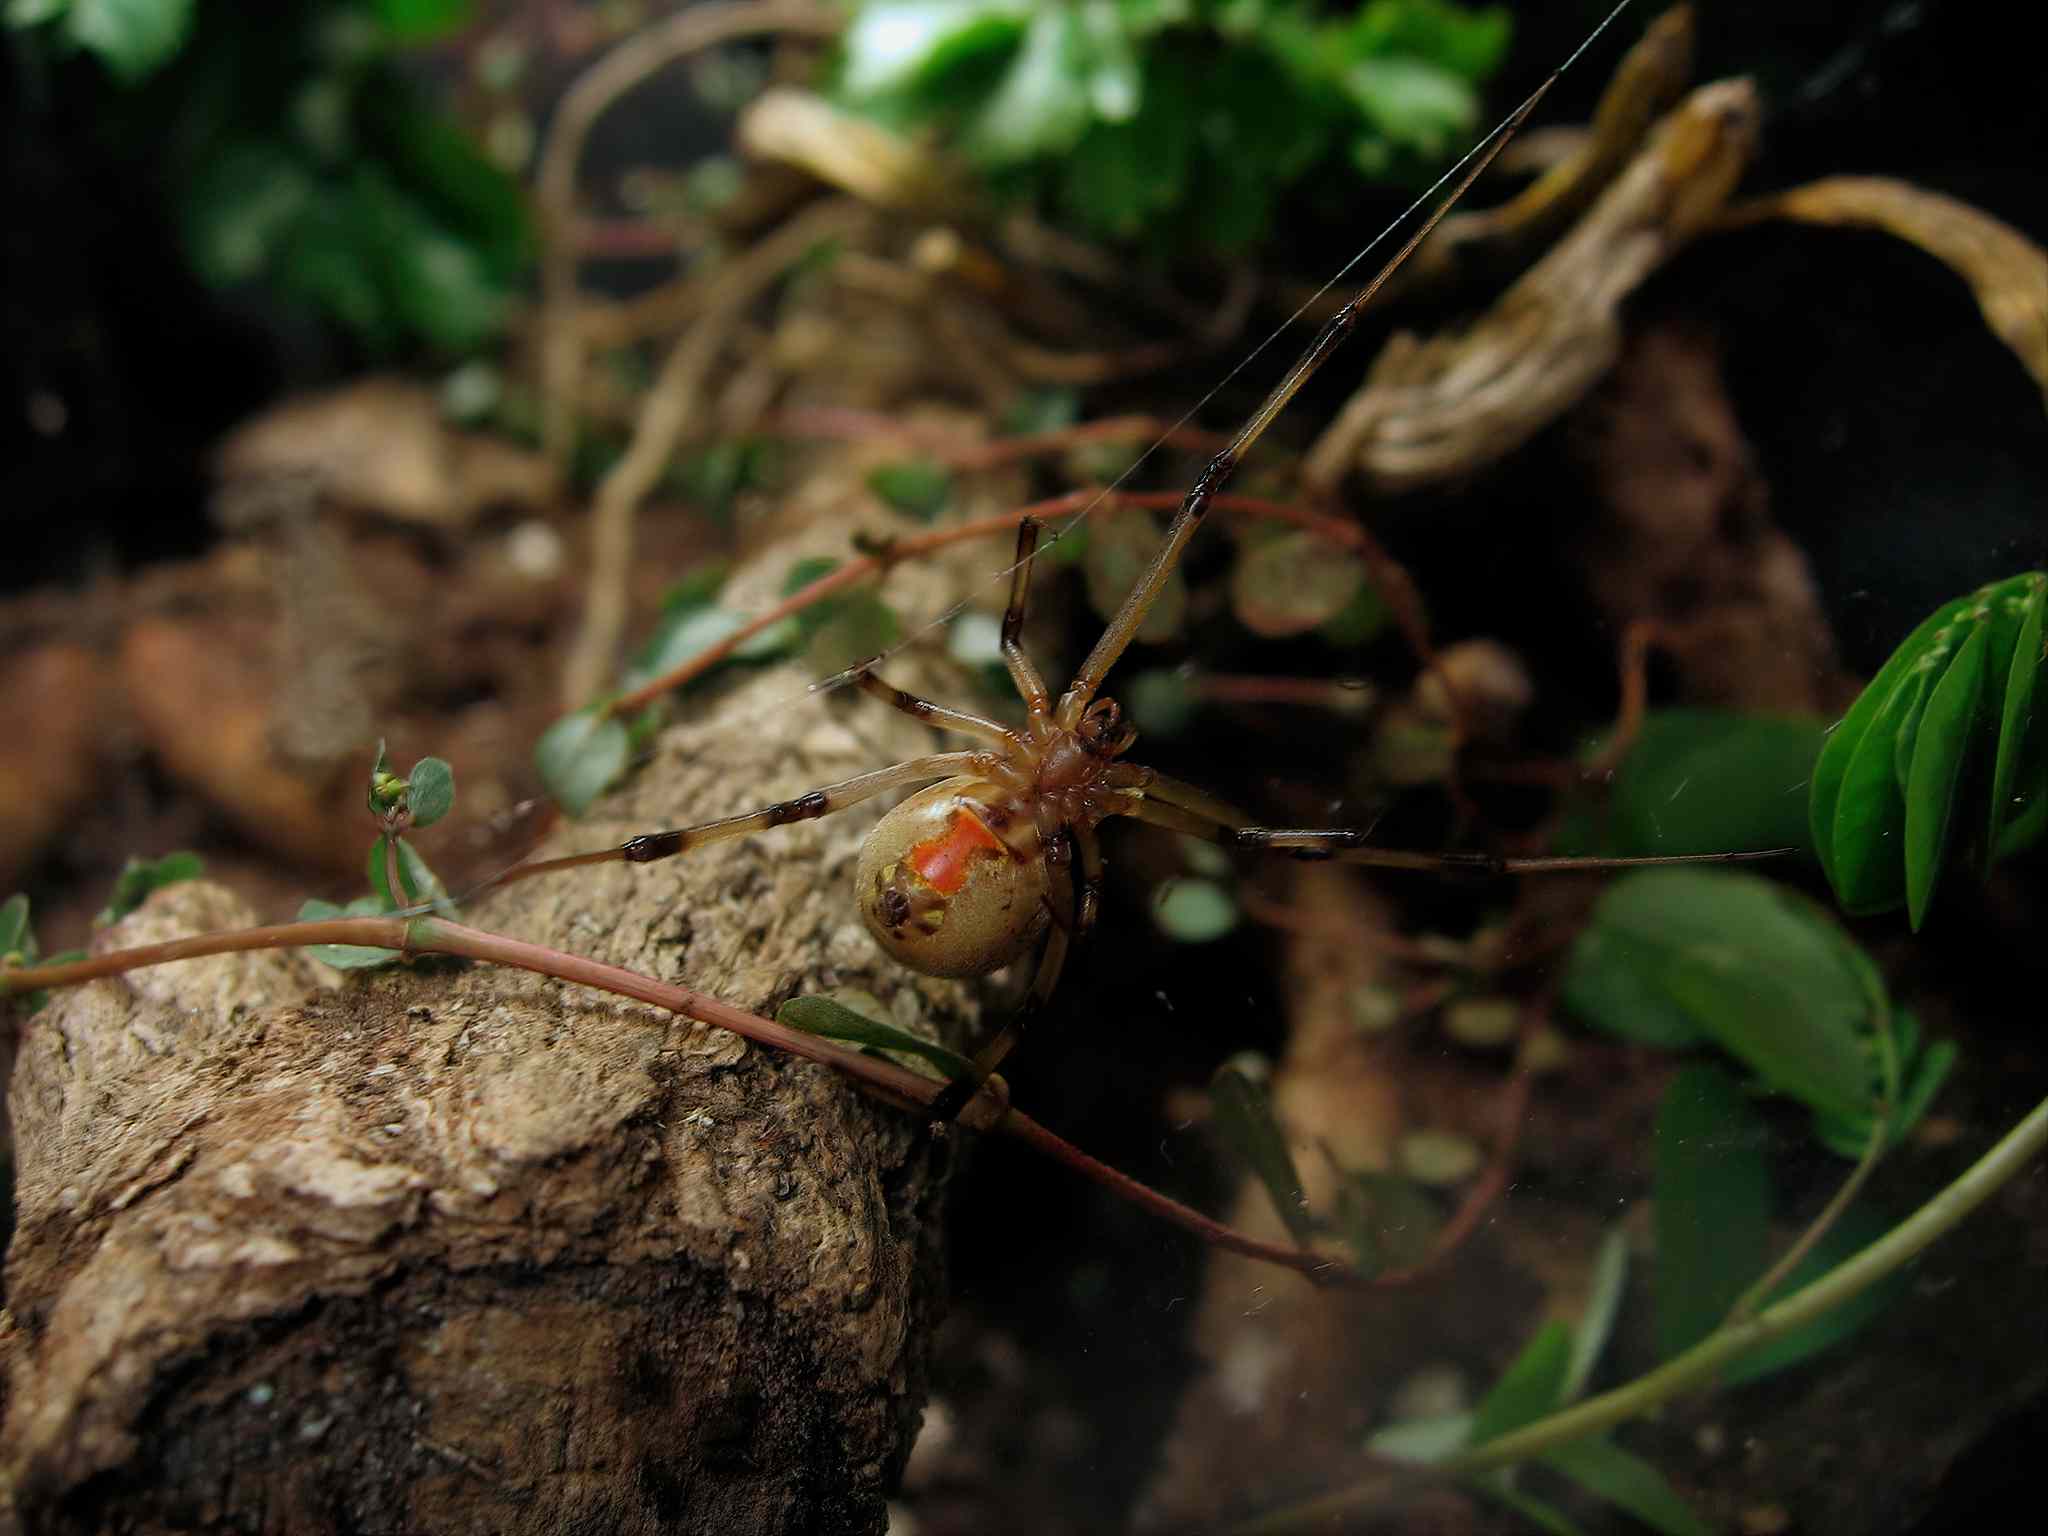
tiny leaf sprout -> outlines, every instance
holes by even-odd
[[[403,829],[425,827],[444,818],[452,808],[455,796],[454,773],[447,761],[432,756],[419,760],[405,778],[390,772],[385,745],[381,740],[369,777],[367,802],[382,829],[371,845],[366,860],[366,876],[372,891],[343,905],[315,898],[303,903],[297,915],[300,922],[380,916],[425,904],[445,911],[451,904],[445,886],[413,845],[401,833]],[[401,958],[400,951],[369,946],[324,944],[307,946],[314,958],[337,970],[367,969],[390,965]]]
[[[107,904],[95,918],[95,926],[109,926],[132,913],[157,889],[198,878],[204,873],[204,862],[196,853],[180,850],[153,861],[131,856],[117,878]]]

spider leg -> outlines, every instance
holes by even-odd
[[[1021,645],[1021,631],[1026,618],[1032,561],[1041,530],[1040,520],[1027,517],[1020,522],[1008,604],[1002,621],[1001,650],[1011,678],[1033,722],[1048,718],[1050,713],[1050,697],[1047,685]]]
[[[1075,825],[1065,831],[1076,857],[1080,877],[1072,883],[1076,909],[1071,923],[1049,925],[1028,992],[1016,1012],[974,1057],[971,1072],[950,1082],[931,1105],[930,1119],[950,1123],[979,1092],[1044,1010],[1057,985],[1069,948],[1092,928],[1098,911],[1103,865],[1098,838],[1092,828]]]
[[[873,671],[874,661],[860,665],[852,674],[853,681],[865,693],[892,707],[944,730],[984,740],[1000,748],[1011,749],[1021,744],[1016,734],[998,722],[970,712],[939,704],[890,685]]]
[[[1252,818],[1227,802],[1195,786],[1136,764],[1118,763],[1109,772],[1109,781],[1114,788],[1139,790],[1146,800],[1181,808],[1208,822],[1228,828],[1248,826]]]
[[[1493,875],[1591,872],[1671,865],[1746,862],[1779,857],[1796,851],[1789,848],[1706,854],[1618,857],[1543,856],[1511,857],[1478,852],[1419,852],[1370,846],[1370,829],[1344,828],[1277,828],[1250,826],[1179,804],[1153,789],[1131,792],[1123,805],[1110,812],[1206,839],[1227,847],[1277,851],[1308,861],[1332,860],[1372,867],[1430,872],[1470,872]],[[1186,792],[1192,786],[1174,786]]]
[[[1185,496],[1154,559],[1133,587],[1063,694],[1056,713],[1059,725],[1074,729],[1109,672],[1139,630],[1211,506],[1215,494],[1226,484],[1243,458],[1288,403],[1354,329],[1360,313],[1505,146],[1557,79],[1554,72],[1515,112],[1442,201],[1381,269],[1332,316],[1239,430],[1234,439],[1208,462]]]
[[[524,864],[506,872],[490,885],[570,868],[608,862],[648,863],[671,857],[705,845],[788,824],[820,818],[848,808],[894,788],[994,769],[997,759],[992,752],[960,751],[928,755],[831,784],[795,798],[744,813],[687,827],[641,835],[615,847]]]

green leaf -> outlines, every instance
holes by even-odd
[[[1512,1481],[1509,1468],[1462,1479],[1464,1484],[1516,1513],[1549,1536],[1586,1536],[1585,1532],[1560,1510],[1549,1503],[1523,1491]]]
[[[1724,870],[1671,868],[1635,871],[1607,887],[1572,952],[1563,991],[1570,1005],[1593,1025],[1626,1038],[1667,1045],[1685,1043],[1687,1029],[1710,1038],[1753,1070],[1767,1086],[1819,1110],[1853,1115],[1871,1108],[1873,1085],[1870,1046],[1873,1004],[1862,977],[1846,959],[1838,931],[1814,904],[1758,876]]]
[[[409,787],[407,802],[414,828],[425,828],[443,818],[452,808],[455,792],[452,768],[447,762],[436,757],[426,757],[415,763],[408,777]]]
[[[1251,544],[1241,550],[1232,577],[1232,611],[1247,630],[1264,638],[1285,638],[1313,631],[1340,616],[1366,583],[1366,568],[1358,557],[1303,529]]]
[[[1604,826],[1583,850],[1614,856],[1674,855],[1783,847],[1812,847],[1806,801],[1815,763],[1826,736],[1821,720],[1808,717],[1756,716],[1713,710],[1676,709],[1650,712],[1617,772],[1604,809]]]
[[[393,38],[402,43],[420,43],[443,37],[457,30],[470,20],[474,7],[474,0],[373,0],[373,12]]]
[[[1369,581],[1357,589],[1344,607],[1321,626],[1318,632],[1321,640],[1340,649],[1351,650],[1364,646],[1385,630],[1392,620],[1392,612]]]
[[[503,326],[511,299],[506,287],[490,270],[477,248],[440,223],[424,205],[396,186],[375,166],[359,166],[351,188],[359,216],[373,231],[382,256],[389,300],[397,319],[415,334],[451,353],[469,352],[494,336]]]
[[[1155,217],[1176,208],[1186,196],[1197,133],[1196,99],[1187,72],[1179,59],[1154,56],[1143,62],[1136,112],[1126,119],[1097,118],[1073,153],[1058,162],[1055,199],[1066,218],[1097,238],[1131,240],[1144,233]]]
[[[1564,1322],[1554,1320],[1544,1325],[1483,1399],[1474,1413],[1473,1444],[1483,1445],[1554,1412],[1562,1403],[1572,1350],[1571,1330]]]
[[[1370,0],[1349,25],[1347,43],[1355,54],[1406,54],[1429,58],[1475,83],[1496,69],[1504,59],[1512,34],[1512,16],[1504,6],[1494,5],[1476,9],[1442,0]]]
[[[1423,1465],[1435,1465],[1464,1450],[1471,1442],[1473,1415],[1468,1412],[1396,1421],[1376,1432],[1366,1441],[1367,1451],[1376,1456]]]
[[[96,926],[109,926],[138,909],[154,890],[198,878],[204,873],[204,861],[194,852],[180,850],[153,861],[130,857],[117,879],[107,904],[94,920]],[[6,945],[0,942],[0,951],[5,951]]]
[[[376,152],[391,180],[410,197],[430,220],[469,249],[495,282],[506,283],[518,277],[533,255],[535,241],[527,199],[517,180],[493,162],[451,116],[436,108],[393,69],[375,71],[356,94],[355,103],[366,144]]]
[[[0,961],[12,957],[24,964],[33,964],[37,955],[37,946],[30,920],[30,903],[26,894],[16,892],[0,905]]]
[[[746,621],[736,614],[718,607],[689,606],[673,608],[665,612],[621,680],[627,689],[634,689],[664,676],[727,639],[743,627]]]
[[[1721,1381],[1730,1386],[1751,1382],[1804,1361],[1854,1335],[1907,1291],[1912,1282],[1912,1270],[1901,1268],[1795,1330],[1775,1338],[1724,1367]],[[1892,1228],[1889,1218],[1866,1199],[1854,1205],[1824,1234],[1815,1248],[1763,1302],[1766,1307],[1815,1282],[1883,1236]]]
[[[396,347],[401,335],[400,323],[380,281],[380,256],[375,233],[362,225],[345,190],[324,187],[285,232],[274,276],[281,291],[338,321],[374,352],[387,352]]]
[[[163,66],[180,51],[190,34],[195,0],[70,0],[64,19],[64,31],[76,43],[99,58],[117,78],[128,84],[135,83]]]
[[[1660,1105],[1655,1134],[1655,1203],[1657,1330],[1661,1358],[1671,1359],[1714,1332],[1765,1265],[1771,1200],[1765,1126],[1733,1078],[1714,1066],[1694,1065],[1678,1073]]]
[[[853,98],[876,97],[913,88],[971,57],[1013,47],[1023,34],[1028,6],[1019,0],[872,0],[861,6],[842,37],[845,58],[840,86]]]
[[[391,965],[403,957],[398,950],[356,945],[315,944],[307,946],[307,952],[318,961],[338,970],[367,969]],[[321,921],[344,917],[381,916],[386,910],[377,896],[366,896],[350,902],[345,907],[317,899],[308,899],[300,909],[297,919],[302,922]]]
[[[403,836],[396,841],[395,861],[400,890],[394,893],[387,880],[386,837],[381,834],[373,843],[367,858],[367,874],[381,913],[424,904],[443,906],[448,902],[445,887],[413,846]]]
[[[380,737],[367,781],[366,805],[371,815],[380,818],[399,803],[405,791],[404,783],[390,772],[386,740]]]
[[[1912,755],[1912,765],[1905,793],[1904,824],[1904,861],[1910,924],[1915,933],[1920,929],[1947,849],[1949,827],[1966,757],[1978,732],[1990,638],[1989,624],[1977,621],[1938,683],[1929,692]]]
[[[543,786],[569,816],[579,816],[624,774],[629,754],[629,740],[626,725],[592,708],[558,719],[542,736],[535,749],[535,765]]]
[[[1064,155],[1075,148],[1090,121],[1089,83],[1085,68],[1086,36],[1076,12],[1064,6],[1035,8],[1021,44],[999,84],[964,129],[963,144],[967,153],[986,168],[1005,168],[1036,157]]]
[[[857,592],[840,601],[812,634],[807,654],[808,663],[822,672],[836,673],[886,652],[902,638],[902,626],[893,609],[872,592]]]
[[[1612,1504],[1664,1536],[1714,1536],[1716,1528],[1694,1511],[1654,1464],[1626,1450],[1601,1434],[1560,1446],[1542,1454],[1539,1460],[1597,1497]]]
[[[1177,942],[1190,944],[1211,942],[1236,928],[1239,912],[1227,888],[1215,881],[1190,877],[1172,877],[1162,882],[1153,893],[1153,917],[1160,929]]]
[[[1197,705],[1189,679],[1179,672],[1154,669],[1135,674],[1120,690],[1132,723],[1144,736],[1178,736],[1193,718]]]
[[[1842,851],[1838,843],[1839,831],[1845,830],[1843,797],[1850,763],[1879,725],[1900,688],[1940,631],[1965,605],[1966,599],[1946,604],[1913,631],[1861,693],[1841,722],[1831,731],[1815,767],[1809,804],[1814,845],[1844,906],[1856,911],[1843,894],[1843,882],[1837,871]],[[1850,818],[1850,825],[1865,825],[1872,819],[1859,808]],[[1886,776],[1893,794],[1899,793],[1894,774]]]
[[[1215,1129],[1231,1152],[1259,1178],[1281,1220],[1299,1245],[1306,1245],[1315,1234],[1315,1222],[1309,1210],[1304,1187],[1287,1141],[1275,1118],[1263,1087],[1238,1066],[1226,1064],[1211,1078],[1211,1099]]]
[[[793,563],[786,575],[781,588],[782,597],[791,597],[839,568],[843,562],[832,557],[806,557]]]
[[[1008,436],[1034,436],[1061,430],[1074,424],[1079,418],[1080,396],[1074,388],[1061,386],[1048,386],[1022,391],[1002,413],[999,423],[1000,434]]]
[[[1896,738],[1919,694],[1919,677],[1910,674],[1899,680],[1848,763],[1841,780],[1841,792],[1832,835],[1837,860],[1830,872],[1840,904],[1851,914],[1860,915],[1894,908],[1905,899],[1905,879],[1898,845],[1903,829],[1906,799],[1897,774]]]
[[[1427,60],[1415,58],[1363,59],[1342,74],[1341,80],[1350,100],[1372,132],[1362,142],[1369,147],[1379,142],[1430,160],[1450,153],[1477,125],[1480,97],[1467,81]],[[1359,164],[1371,174],[1390,167],[1384,151],[1367,147]]]
[[[1350,1248],[1360,1270],[1368,1275],[1421,1262],[1429,1253],[1444,1224],[1443,1210],[1420,1183],[1394,1171],[1347,1170],[1338,1186],[1334,1227]]]
[[[944,511],[952,495],[951,473],[942,465],[932,460],[919,459],[880,465],[870,471],[866,481],[870,489],[897,512],[922,523],[931,523]]]
[[[1609,1340],[1625,1289],[1628,1265],[1628,1245],[1626,1235],[1618,1226],[1607,1232],[1595,1260],[1588,1296],[1577,1328],[1573,1330],[1571,1356],[1560,1396],[1561,1403],[1568,1404],[1581,1397]]]
[[[181,201],[184,243],[189,258],[204,282],[220,287],[249,282],[267,273],[280,259],[290,233],[307,212],[317,194],[311,168],[278,141],[262,140],[228,145],[210,155]]]
[[[2038,749],[2030,754],[2025,749],[2030,738],[2038,744],[2048,740],[2048,731],[2034,705],[2039,674],[2048,663],[2048,640],[2044,640],[2044,613],[2048,613],[2048,577],[2036,572],[2019,599],[2019,625],[2004,686],[1991,796],[1987,857],[1995,859],[2013,850],[2006,846],[2007,828],[2019,826],[2031,795],[2036,821],[2048,806],[2048,752]],[[2030,758],[2040,759],[2031,773],[2026,770]]]
[[[1988,829],[1980,861],[1987,865],[2030,841],[2048,826],[2048,739],[2031,704],[2041,666],[2038,623],[2029,624],[2048,576],[2028,571],[1941,606],[1903,641],[1830,737],[1815,767],[1810,807],[1815,844],[1839,901],[1851,913],[1874,913],[1905,904],[1916,929],[1924,916],[1959,813],[1973,843],[1979,826]],[[1960,805],[1960,797],[1988,791],[1993,803],[1980,812]],[[2017,805],[2027,807],[2013,824],[2004,821]]]
[[[73,0],[7,0],[4,23],[11,28],[23,29],[45,23],[63,13]]]
[[[892,1025],[875,1020],[824,996],[801,996],[783,1003],[775,1015],[778,1023],[816,1035],[853,1044],[866,1050],[907,1055],[935,1066],[943,1078],[949,1081],[973,1074],[974,1066],[968,1059]]]

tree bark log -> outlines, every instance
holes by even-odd
[[[862,1097],[826,1068],[779,1059],[714,1029],[538,977],[430,960],[341,982],[295,952],[190,961],[81,988],[55,999],[27,1032],[11,1093],[19,1149],[18,1222],[0,1331],[7,1394],[0,1472],[19,1524],[37,1530],[876,1532],[922,1410],[927,1335],[941,1291],[935,1214],[946,1159],[919,1125]],[[969,991],[889,966],[865,935],[850,899],[851,864],[881,803],[642,870],[613,865],[509,888],[472,921],[692,985],[762,1013],[797,993],[850,984],[877,996],[906,1028],[958,1032],[973,1011]],[[552,840],[559,852],[750,807],[932,748],[923,727],[853,697],[795,698],[811,675],[800,663],[757,674],[688,711],[626,787]],[[198,883],[167,889],[100,941],[116,947],[252,921],[221,888]],[[795,557],[846,549],[844,512],[750,563],[727,592],[743,612],[771,600]],[[928,567],[896,573],[890,590],[913,614],[938,611],[949,578]],[[907,687],[931,686],[908,656],[892,669]]]

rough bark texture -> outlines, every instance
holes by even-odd
[[[330,985],[306,957],[272,953],[188,962],[69,992],[36,1018],[11,1088],[19,1148],[19,1219],[0,1327],[6,1389],[1,1522],[48,1530],[876,1532],[922,1408],[925,1339],[940,1289],[935,1209],[945,1158],[907,1118],[866,1101],[827,1069],[770,1057],[719,1031],[532,976],[431,962]],[[846,887],[868,808],[640,871],[615,867],[516,886],[474,916],[478,924],[680,980],[760,1012],[799,992],[850,984],[876,995],[909,1028],[959,1027],[969,994],[888,966],[861,929]],[[753,676],[669,731],[627,787],[553,843],[582,848],[756,804],[932,748],[921,726],[850,696],[789,702],[811,675],[795,665]],[[121,945],[252,921],[223,889],[196,883],[164,891],[101,941]],[[845,512],[754,562],[730,590],[736,607],[772,598],[794,557],[845,550]],[[911,612],[935,612],[949,588],[942,570],[899,571],[890,589]],[[910,687],[931,685],[908,657],[893,671]]]

